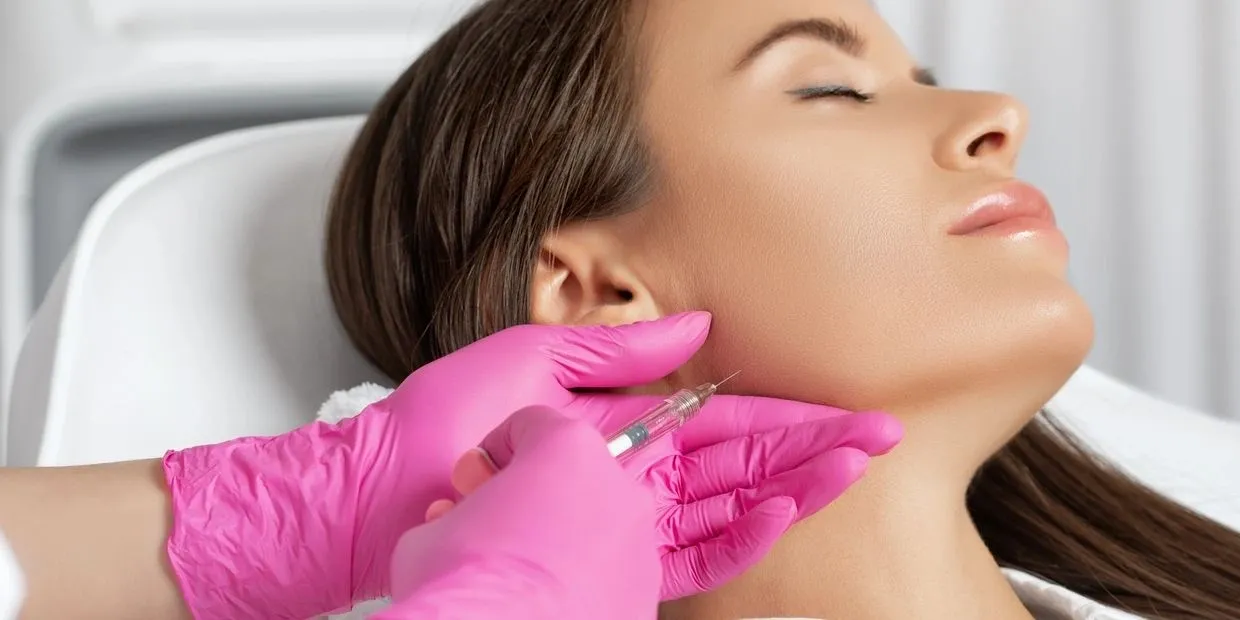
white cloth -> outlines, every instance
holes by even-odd
[[[1138,616],[1098,603],[1066,588],[1020,571],[1009,569],[1004,569],[1005,576],[1022,602],[1036,620],[1139,620]]]
[[[4,535],[0,531],[0,620],[16,620],[24,597],[25,584],[13,554]]]

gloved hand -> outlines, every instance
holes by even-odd
[[[624,464],[624,468],[653,494],[657,516],[657,539],[664,569],[660,600],[670,600],[710,590],[731,580],[764,556],[791,524],[826,507],[863,475],[871,455],[886,453],[902,438],[902,428],[895,418],[881,412],[835,415],[804,422],[776,415],[774,420],[755,421],[740,429],[730,427],[736,417],[715,420],[705,412],[679,432],[645,448]],[[457,492],[467,494],[494,474],[488,462],[475,451],[462,456],[452,475]],[[445,513],[453,507],[453,500],[437,500],[428,507],[427,520]],[[632,422],[632,415],[627,419],[606,421],[605,425],[620,428]],[[750,430],[754,434],[733,436]]]
[[[541,406],[518,411],[482,442],[482,447],[502,471],[479,487],[457,489],[469,495],[445,516],[410,530],[399,539],[391,563],[394,604],[369,618],[383,620],[503,618],[509,620],[541,620],[553,618],[590,618],[598,620],[636,620],[655,618],[662,571],[656,550],[654,510],[650,495],[609,455],[601,435],[588,424]],[[473,451],[458,463],[457,473],[476,462],[481,453]]]
[[[316,423],[275,438],[251,438],[167,454],[164,463],[175,518],[167,552],[190,610],[199,618],[262,618],[300,620],[389,593],[388,560],[398,536],[421,522],[432,500],[453,496],[449,478],[459,455],[474,447],[512,411],[532,405],[548,406],[608,432],[643,411],[652,398],[575,392],[578,388],[616,388],[648,383],[670,374],[694,354],[706,338],[711,317],[704,313],[690,313],[620,328],[523,326],[501,331],[416,371],[390,396],[337,425]],[[705,472],[720,483],[744,483],[695,503],[672,476],[666,492],[690,505],[675,514],[664,512],[676,552],[665,555],[664,572],[671,585],[664,594],[673,597],[712,587],[757,561],[789,524],[821,508],[825,493],[813,482],[822,469],[799,467],[796,473],[758,469],[729,470],[729,478]],[[706,445],[804,421],[838,416],[840,410],[774,399],[717,395],[675,441],[664,441],[662,451],[652,448],[628,465],[645,467],[674,456]],[[879,434],[882,438],[870,453],[882,452],[898,439],[898,428],[890,419],[869,428],[859,425],[855,435]],[[788,502],[796,504],[795,514],[760,501]],[[727,553],[709,557],[702,545],[711,545]]]

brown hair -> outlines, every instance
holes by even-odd
[[[650,185],[651,172],[636,120],[637,69],[628,0],[493,0],[476,7],[420,56],[378,103],[358,137],[339,180],[329,216],[326,259],[331,292],[342,322],[359,350],[396,381],[418,367],[505,327],[528,322],[532,271],[543,237],[561,223],[610,217],[637,206]],[[1029,571],[1104,603],[1153,617],[1240,619],[1240,535],[1145,488],[1084,450],[1044,415],[982,467],[971,486],[967,504],[985,542],[1001,564]]]

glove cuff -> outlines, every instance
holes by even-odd
[[[301,620],[351,606],[360,588],[354,582],[354,550],[359,514],[359,488],[384,446],[374,440],[374,421],[385,426],[386,412],[370,417],[367,412],[338,424],[315,423],[277,437],[240,439],[220,444],[167,452],[162,463],[171,498],[174,518],[166,550],[187,606],[194,617],[238,620],[249,618]]]

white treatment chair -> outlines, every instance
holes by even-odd
[[[0,2],[0,378],[10,375],[27,324],[78,233],[89,207],[121,176],[151,158],[176,147],[229,130],[294,120],[363,113],[424,46],[473,3],[466,0],[4,0]],[[7,401],[7,385],[0,380],[0,401]]]
[[[314,419],[315,411],[333,390],[381,378],[351,347],[336,319],[327,294],[321,250],[326,199],[339,162],[360,121],[356,117],[285,124],[221,135],[175,150],[135,170],[108,191],[92,210],[73,252],[62,267],[24,342],[15,377],[6,438],[8,465],[66,465],[162,456],[163,450],[249,435],[277,434]]]
[[[277,433],[311,419],[329,393],[379,378],[345,340],[327,297],[321,259],[324,204],[341,156],[356,129],[357,118],[294,123],[225,134],[188,146],[150,162],[116,185],[98,204],[37,317],[21,353],[7,438],[9,465],[56,465],[159,456],[165,449],[247,435]],[[1087,368],[1080,371],[1049,406],[1097,448],[1164,493],[1240,529],[1240,425],[1162,402]]]

